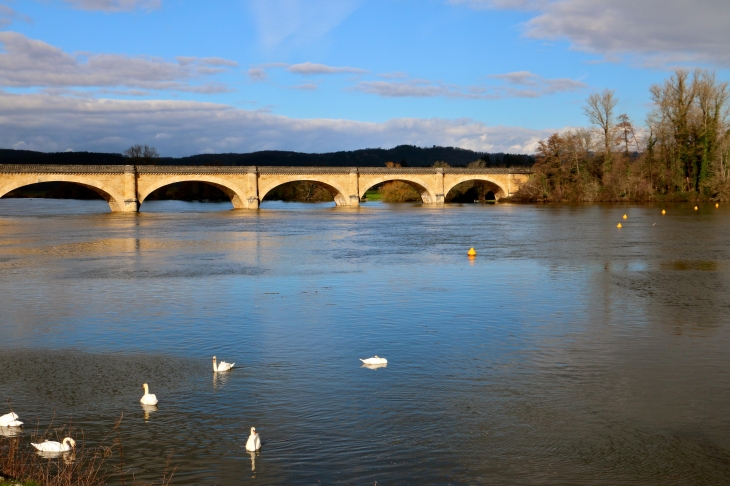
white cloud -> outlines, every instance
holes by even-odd
[[[600,54],[613,61],[623,55],[651,65],[664,65],[679,62],[709,62],[730,67],[730,32],[727,0],[613,0],[609,2],[600,2],[593,0],[523,0],[449,0],[453,4],[462,4],[474,8],[532,9],[539,13],[525,24],[525,35],[531,38],[549,40],[568,40],[574,49]]]
[[[386,79],[404,79],[408,77],[407,73],[399,71],[395,72],[381,73],[377,76]]]
[[[286,44],[297,47],[313,43],[335,28],[359,7],[360,0],[249,0],[249,4],[259,31],[260,40],[265,48],[270,49]]]
[[[260,111],[245,110],[219,104],[185,101],[155,100],[119,100],[84,98],[47,94],[12,94],[0,92],[0,147],[21,146],[29,150],[59,151],[71,146],[79,150],[120,152],[133,143],[149,143],[155,145],[163,155],[178,156],[209,152],[246,152],[269,149],[320,152],[375,147],[389,148],[400,144],[453,146],[482,151],[533,152],[538,140],[550,135],[551,130],[535,130],[517,127],[489,126],[467,119],[459,120],[403,118],[379,123],[332,119],[296,119]]]
[[[6,5],[0,4],[0,29],[9,26],[13,21],[17,19],[26,22],[31,22],[31,19],[28,17],[19,13],[10,7]]]
[[[440,97],[470,99],[497,99],[521,97],[527,97],[532,98],[564,92],[575,91],[588,87],[585,83],[567,78],[546,78],[527,71],[508,73],[489,76],[491,78],[500,80],[504,84],[499,86],[487,85],[459,86],[426,80],[392,81],[363,81],[356,84],[354,90],[386,97]]]
[[[149,57],[134,57],[112,54],[69,54],[42,41],[30,39],[17,32],[0,32],[0,43],[4,48],[4,52],[0,52],[0,86],[25,87],[118,87],[210,93],[228,92],[227,86],[219,83],[207,82],[200,84],[190,84],[194,80],[224,71],[237,63],[225,59],[181,57],[175,62]]]
[[[564,92],[576,91],[587,87],[587,85],[581,81],[575,80],[568,78],[545,78],[529,71],[520,71],[501,74],[491,75],[490,78],[502,80],[507,84],[505,86],[498,88],[502,95],[501,97],[530,97],[532,98]]]
[[[269,76],[268,70],[274,68],[283,68],[290,73],[304,76],[321,75],[350,74],[365,74],[369,72],[364,69],[346,66],[342,67],[330,66],[324,64],[305,62],[296,64],[278,63],[270,63],[253,66],[248,70],[248,75],[251,80],[255,82],[267,80]]]
[[[255,82],[262,81],[268,79],[268,73],[264,68],[260,67],[253,67],[248,70],[248,75],[251,80]]]
[[[465,88],[427,80],[410,80],[408,81],[363,81],[358,83],[354,86],[353,90],[385,97],[414,97],[418,98],[431,97],[472,98],[481,98],[485,96],[485,88]]]
[[[129,11],[137,9],[154,9],[159,8],[161,4],[161,0],[63,0],[77,8],[85,10],[93,10],[110,12]]]
[[[287,67],[287,70],[291,73],[303,75],[332,74],[340,74],[344,73],[361,74],[367,73],[368,71],[363,69],[350,67],[335,67],[308,62],[298,64],[294,64]]]
[[[293,86],[292,89],[295,89],[307,91],[313,91],[318,89],[320,85],[313,83],[304,83],[306,84],[296,85],[298,86]]]

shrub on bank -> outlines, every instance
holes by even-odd
[[[399,181],[386,182],[381,188],[380,192],[382,195],[382,200],[389,203],[396,202],[404,202],[419,201],[421,200],[421,196],[413,187],[406,183]]]

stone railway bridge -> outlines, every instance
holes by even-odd
[[[113,165],[97,166],[57,165],[0,165],[0,197],[23,186],[44,182],[68,182],[82,185],[100,194],[108,203],[113,212],[137,212],[141,204],[153,191],[173,183],[193,181],[211,184],[229,196],[234,208],[256,209],[267,193],[281,184],[298,181],[313,181],[329,190],[338,206],[358,206],[366,191],[372,187],[387,181],[402,181],[414,187],[421,195],[424,204],[443,204],[445,195],[458,184],[467,181],[483,181],[489,183],[496,199],[512,195],[528,178],[531,171],[526,169],[398,168],[297,167],[231,166],[212,167],[202,166],[153,166]]]

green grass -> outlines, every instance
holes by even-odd
[[[0,486],[41,486],[41,484],[37,482],[33,481],[16,481],[3,478],[0,478]]]
[[[368,201],[378,201],[382,200],[382,194],[376,190],[370,189],[372,190],[368,190],[365,194],[365,199],[366,197]]]

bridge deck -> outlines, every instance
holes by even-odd
[[[234,208],[258,208],[260,202],[269,191],[284,183],[306,180],[316,182],[331,191],[338,206],[358,206],[367,189],[389,181],[402,181],[416,188],[425,204],[443,204],[445,195],[459,183],[475,180],[487,182],[491,187],[497,199],[513,194],[529,177],[532,172],[529,168],[431,168],[343,167],[227,166],[98,165],[50,165],[0,164],[0,197],[17,188],[41,182],[69,182],[83,185],[97,192],[108,201],[112,211],[134,212],[150,193],[162,187],[179,182],[194,181],[210,184],[220,189],[231,198]]]

